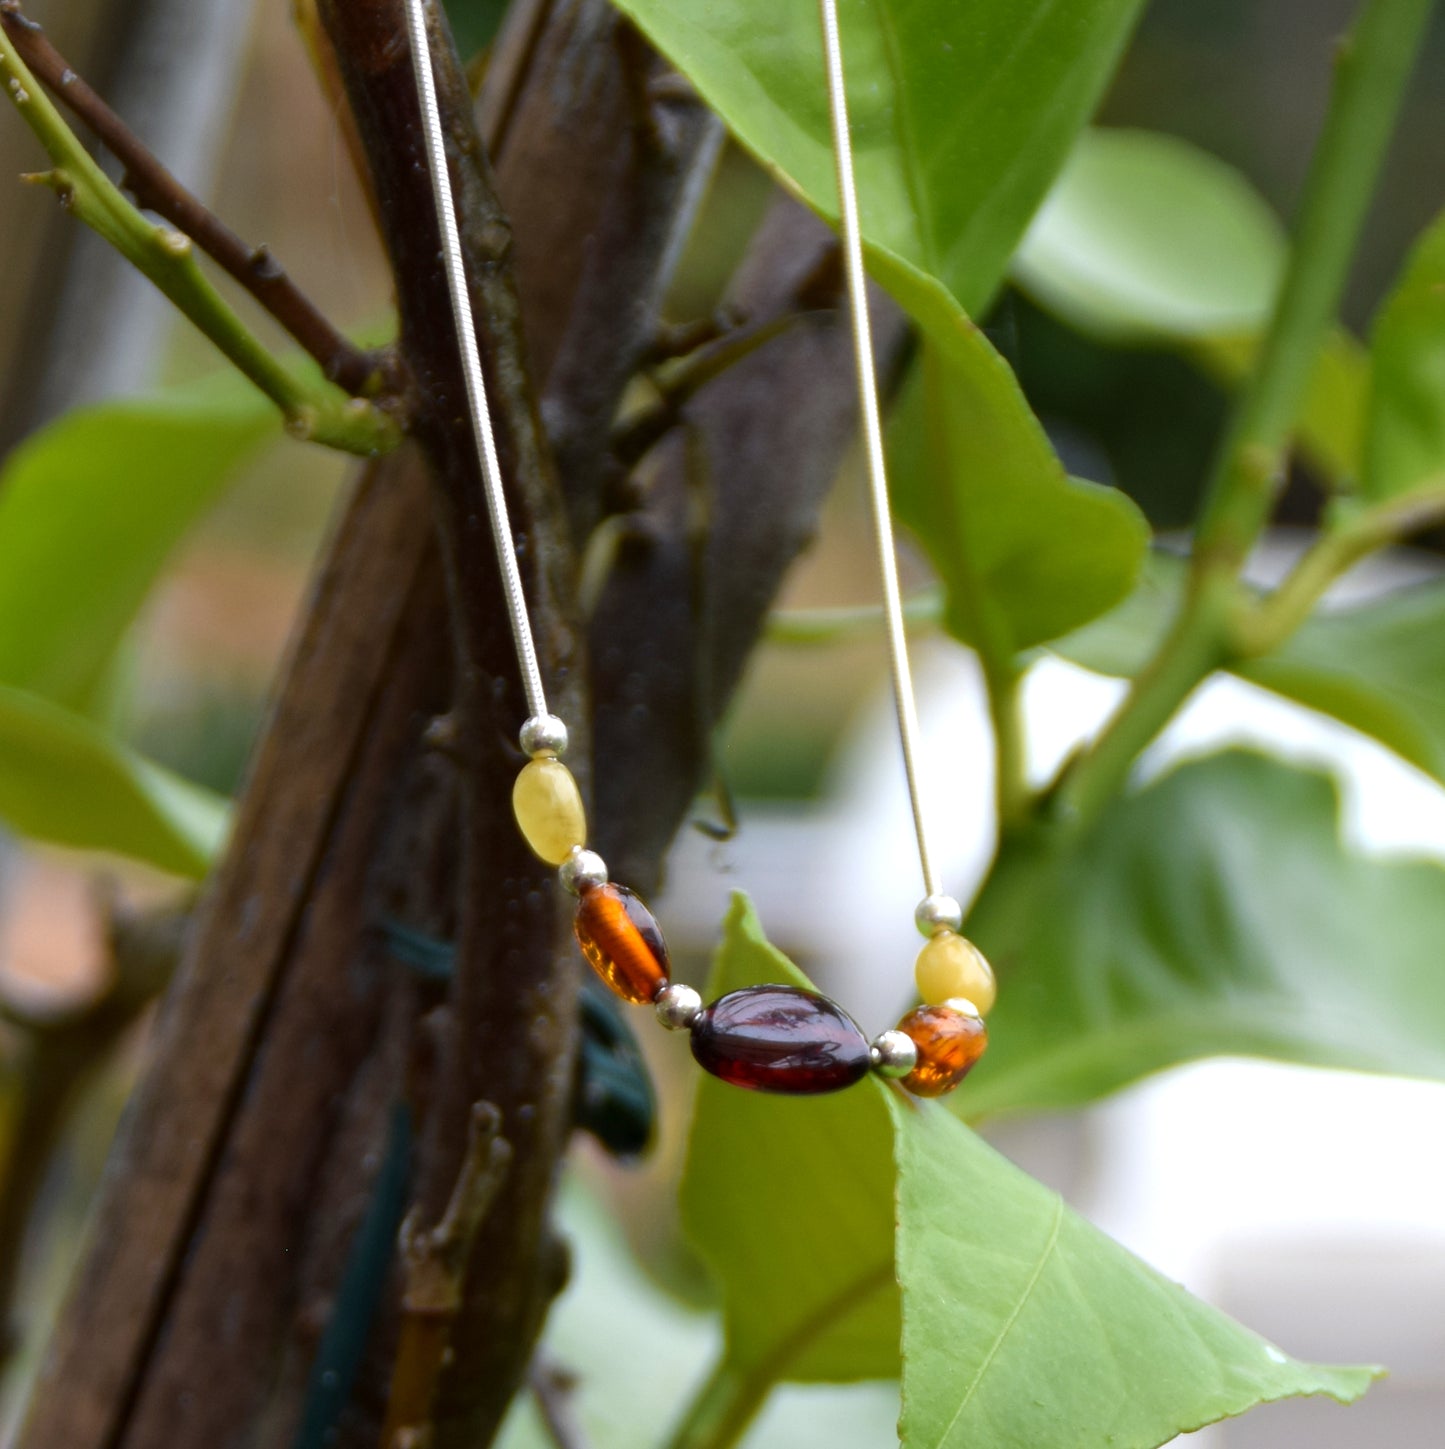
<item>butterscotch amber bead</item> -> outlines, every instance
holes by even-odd
[[[917,1065],[901,1084],[913,1094],[924,1097],[942,1096],[956,1088],[982,1055],[987,1045],[987,1029],[981,1018],[946,1005],[925,1004],[908,1013],[898,1024],[898,1028],[912,1039],[918,1051]]]
[[[579,788],[567,767],[554,757],[542,756],[529,762],[518,775],[513,792],[513,807],[518,826],[531,849],[543,860],[552,865],[561,865],[574,849],[586,844],[586,816]]]
[[[670,965],[667,948],[657,922],[640,898],[627,888],[608,883],[590,886],[583,891],[574,919],[574,931],[585,958],[603,980],[618,996],[635,1005],[650,1004],[668,982]]]
[[[987,1015],[996,1000],[996,986],[993,973],[986,959],[968,939],[950,930],[943,930],[936,933],[921,949],[915,964],[915,976],[919,995],[925,1004],[936,1005],[951,999],[961,999],[971,1002],[981,1015]]]

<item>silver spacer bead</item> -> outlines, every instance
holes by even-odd
[[[684,983],[670,983],[661,988],[654,1000],[656,1015],[662,1026],[670,1030],[682,1030],[690,1028],[693,1021],[702,1009],[702,998],[696,990]]]
[[[558,870],[559,878],[566,891],[579,897],[585,889],[607,884],[609,878],[606,864],[597,853],[579,846],[574,848]]]
[[[920,932],[926,937],[931,937],[945,930],[960,932],[963,920],[963,911],[958,901],[950,896],[942,894],[930,894],[919,903],[915,911],[915,921]]]
[[[527,718],[519,731],[519,740],[522,751],[532,758],[547,755],[559,756],[565,753],[568,741],[568,732],[564,721],[555,715],[547,714]]]
[[[903,1078],[913,1071],[917,1063],[917,1047],[913,1040],[903,1031],[892,1029],[879,1034],[870,1045],[870,1064],[877,1074],[886,1078]]]

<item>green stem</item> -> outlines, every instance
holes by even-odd
[[[1172,629],[1094,746],[1076,762],[1058,787],[1056,802],[1062,817],[1086,826],[1125,783],[1134,760],[1205,677],[1227,658],[1238,610],[1238,574],[1267,521],[1286,464],[1291,435],[1319,352],[1332,324],[1383,157],[1431,7],[1431,0],[1367,0],[1352,35],[1340,44],[1331,103],[1311,166],[1290,260],[1253,375],[1244,390],[1211,478],[1195,542],[1191,587]]]
[[[979,655],[986,672],[987,699],[995,744],[995,794],[999,833],[1001,837],[1027,822],[1031,811],[1032,797],[1028,786],[1026,767],[1026,737],[1020,703],[1021,670],[1011,661],[990,666],[989,656]]]
[[[834,644],[882,634],[886,622],[881,604],[779,610],[771,613],[765,628],[766,642],[788,646],[812,646]],[[944,595],[942,589],[931,588],[903,600],[904,620],[911,631],[939,626],[944,615]]]
[[[1368,0],[1353,32],[1338,47],[1334,91],[1307,180],[1291,259],[1253,377],[1244,394],[1210,486],[1198,531],[1197,560],[1204,567],[1225,566],[1237,571],[1267,521],[1286,460],[1289,442],[1313,369],[1335,317],[1361,229],[1433,0]]]
[[[64,205],[138,268],[282,411],[287,429],[295,436],[361,455],[374,455],[392,449],[401,438],[396,421],[370,402],[351,398],[329,385],[313,387],[292,374],[252,335],[200,270],[190,238],[169,227],[152,224],[133,206],[93,160],[27,68],[4,29],[0,27],[0,85],[50,156],[56,169],[33,178],[51,187]]]
[[[737,1371],[724,1352],[706,1381],[689,1403],[685,1416],[668,1440],[666,1449],[726,1449],[738,1441],[759,1412],[773,1385],[772,1377]]]
[[[1242,657],[1257,657],[1277,650],[1304,624],[1330,585],[1363,557],[1425,529],[1445,522],[1445,487],[1435,484],[1411,491],[1360,513],[1346,523],[1323,534],[1273,593],[1236,615],[1231,634],[1232,653]]]

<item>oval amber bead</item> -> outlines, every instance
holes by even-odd
[[[530,848],[543,860],[552,865],[560,865],[567,860],[572,850],[586,844],[586,818],[580,790],[572,774],[561,761],[552,756],[540,756],[523,767],[516,780],[513,791],[513,810],[519,827]]]
[[[982,1055],[987,1045],[987,1029],[981,1018],[950,1006],[925,1004],[908,1013],[896,1027],[912,1039],[918,1051],[917,1065],[902,1081],[902,1085],[913,1094],[924,1097],[942,1096],[956,1088]]]
[[[814,993],[782,985],[764,985],[731,992],[704,1008],[693,1021],[691,1036],[692,1054],[704,1069],[732,1085],[779,1094],[810,1095],[835,1091],[856,1083],[869,1071],[869,1043],[854,1021],[835,1003]]]
[[[649,1004],[668,981],[669,955],[657,921],[639,897],[629,889],[609,883],[586,888],[579,901],[574,920],[574,931],[584,956],[607,985],[621,998],[636,1005]]]
[[[920,997],[925,1004],[940,1004],[952,998],[961,998],[973,1004],[981,1015],[987,1015],[996,1000],[996,986],[992,970],[982,953],[966,938],[950,930],[941,930],[921,948],[915,964],[915,978]]]

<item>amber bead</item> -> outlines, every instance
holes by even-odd
[[[587,887],[582,893],[574,919],[574,931],[585,958],[614,993],[633,1004],[649,1004],[668,982],[670,964],[667,948],[655,918],[637,895],[625,887],[609,883]]]
[[[981,1018],[948,1005],[925,1004],[908,1013],[898,1024],[898,1028],[912,1039],[918,1051],[917,1065],[901,1084],[913,1094],[925,1097],[941,1096],[956,1088],[982,1055],[987,1045],[987,1029]]]
[[[937,932],[921,949],[915,965],[915,978],[920,997],[926,1004],[940,1004],[951,998],[961,998],[972,1003],[981,1015],[987,1015],[996,1000],[996,986],[992,970],[980,951],[966,938],[946,928]]]
[[[541,859],[552,865],[561,865],[575,848],[586,844],[586,818],[580,791],[574,778],[564,764],[553,756],[544,755],[530,761],[518,775],[513,791],[514,815],[527,843]]]
[[[818,994],[783,985],[764,985],[730,992],[704,1008],[692,1022],[691,1044],[694,1057],[705,1070],[733,1085],[776,1094],[809,1095],[836,1091],[859,1081],[870,1069],[869,1044],[861,1030],[839,1006]]]

